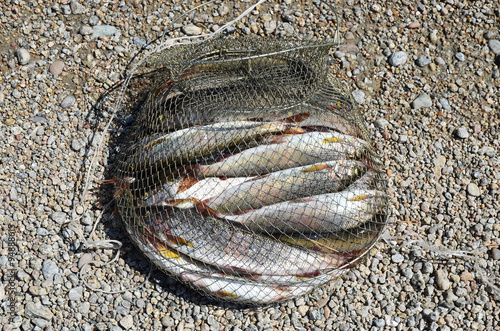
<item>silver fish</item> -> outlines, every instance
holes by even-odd
[[[338,160],[283,170],[249,180],[228,189],[208,200],[197,198],[205,203],[207,207],[224,214],[235,214],[248,210],[257,209],[261,207],[299,198],[322,194],[335,192],[343,189],[366,172],[367,168],[360,162],[353,160]]]
[[[230,156],[219,162],[208,165],[191,165],[195,177],[234,177],[257,176],[285,169],[338,159],[353,158],[362,154],[369,147],[363,140],[338,133],[313,132],[301,134],[287,135],[269,139],[267,145],[261,145]]]
[[[268,206],[239,215],[224,215],[216,212],[215,216],[243,225],[257,232],[272,233],[280,232],[285,233],[293,233],[330,232],[348,230],[359,226],[370,220],[376,214],[382,211],[385,207],[385,194],[379,191],[354,191],[334,193],[314,196],[280,203]]]
[[[220,270],[231,271],[253,275],[273,275],[304,276],[320,274],[339,267],[345,260],[340,256],[310,252],[255,234],[231,226],[211,217],[205,217],[190,209],[180,209],[173,207],[143,216],[150,219],[143,221],[153,233],[171,247],[195,260],[214,266]]]

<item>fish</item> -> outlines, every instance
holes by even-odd
[[[342,272],[336,272],[323,276],[318,284],[310,284],[306,283],[302,285],[280,285],[264,284],[257,282],[250,282],[236,278],[211,276],[202,276],[185,270],[181,275],[180,279],[194,287],[210,295],[223,299],[236,302],[242,302],[254,304],[264,304],[286,300],[295,297],[303,295],[311,291],[316,287],[326,283],[339,276]]]
[[[161,243],[153,241],[149,238],[132,236],[134,243],[149,260],[162,270],[178,278],[195,289],[202,291],[213,297],[234,302],[245,302],[255,304],[265,304],[289,299],[306,293],[340,276],[342,271],[338,269],[331,272],[314,277],[294,277],[272,276],[262,279],[239,277],[232,274],[227,274],[215,271],[201,263],[193,260]]]
[[[357,160],[337,160],[283,170],[251,179],[231,187],[218,194],[213,194],[214,198],[206,200],[194,197],[204,202],[206,206],[217,212],[225,214],[238,214],[245,210],[251,210],[281,202],[309,196],[335,192],[344,189],[367,171],[367,167]]]
[[[166,238],[165,242],[177,251],[204,264],[210,265],[226,272],[232,270],[236,273],[257,276],[275,276],[284,275],[288,276],[317,275],[336,269],[346,261],[342,258],[334,254],[322,254],[297,248],[261,235],[255,234],[236,227],[230,226],[211,216],[205,216],[191,209],[181,209],[173,207],[163,207],[145,214],[143,208],[136,209],[139,215],[150,220],[143,220],[143,224],[147,224],[149,231],[158,238],[161,233],[177,238],[181,238],[191,245],[181,244],[170,241]]]
[[[267,206],[238,215],[226,215],[216,212],[211,214],[218,218],[233,222],[248,228],[255,232],[272,234],[277,233],[327,233],[351,229],[362,225],[386,207],[384,193],[379,191],[358,190],[354,191],[332,193],[293,200]],[[205,212],[207,207],[199,204],[198,208]]]
[[[305,248],[311,249],[315,251],[332,252],[345,254],[346,253],[354,253],[364,251],[377,239],[382,230],[385,223],[381,222],[383,215],[374,215],[372,221],[370,219],[371,225],[365,228],[354,229],[323,235],[299,235],[295,234],[291,235],[285,234],[279,234],[275,236],[276,239],[294,245]]]
[[[363,140],[334,132],[327,133],[323,132],[313,132],[309,133],[284,135],[268,138],[264,143],[269,143],[248,149],[236,154],[231,155],[220,161],[209,165],[196,164],[188,166],[194,177],[198,178],[211,177],[235,177],[258,176],[290,168],[338,159],[355,158],[362,155],[368,146]]]
[[[181,163],[193,159],[197,157],[201,157],[230,146],[234,146],[244,141],[251,140],[269,133],[279,133],[287,131],[289,124],[282,122],[276,122],[264,123],[243,121],[217,123],[198,127],[193,127],[173,132],[158,138],[143,145],[140,142],[131,158],[135,160],[144,167],[149,167],[161,161],[166,164],[173,163]]]
[[[192,198],[203,201],[212,197],[217,196],[230,189],[251,179],[251,177],[223,178],[211,177],[192,183],[185,178],[181,178],[175,181],[168,181],[163,184],[161,188],[153,193],[148,193],[143,196],[143,198],[137,201],[137,206],[153,206],[172,205],[172,201],[185,200]]]

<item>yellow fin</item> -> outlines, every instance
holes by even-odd
[[[328,137],[330,138],[326,138],[321,141],[324,143],[332,143],[343,142],[343,139],[340,137]]]
[[[237,297],[237,294],[227,291],[223,290],[219,290],[214,293],[220,296],[227,297]]]
[[[355,196],[347,200],[350,201],[361,201],[369,198],[372,196],[369,194],[362,194]]]
[[[163,137],[165,138],[160,138],[153,141],[149,143],[143,148],[148,149],[149,149],[154,146],[158,144],[160,144],[169,140],[170,140],[170,137]]]
[[[174,258],[178,260],[180,259],[179,255],[174,251],[164,246],[162,246],[158,248],[159,253],[164,257],[170,259]]]
[[[325,163],[320,163],[322,164],[317,164],[303,169],[300,171],[304,173],[309,172],[313,172],[326,169],[329,166]]]

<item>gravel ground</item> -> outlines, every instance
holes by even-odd
[[[339,280],[308,295],[282,304],[255,309],[212,302],[154,269],[148,279],[150,266],[125,236],[119,218],[106,213],[93,239],[118,239],[124,242],[119,261],[91,271],[88,282],[104,291],[132,287],[129,291],[113,295],[87,289],[78,276],[79,267],[91,258],[107,263],[115,255],[112,249],[82,250],[80,241],[67,226],[75,198],[96,144],[93,134],[101,132],[109,114],[91,108],[107,89],[122,78],[127,64],[144,45],[160,35],[173,18],[190,6],[157,1],[79,0],[39,1],[7,0],[0,3],[0,140],[1,205],[0,292],[2,330],[157,330],[163,328],[181,330],[353,330],[471,330],[500,330],[500,313],[498,292],[500,268],[500,149],[500,40],[499,31],[500,7],[497,1],[434,0],[412,1],[346,1],[338,12],[342,15],[341,48],[332,54],[332,63],[351,87],[384,160],[388,179],[392,214],[385,238],[370,252],[369,257]],[[331,15],[286,1],[276,4],[266,3],[230,31],[235,34],[255,34],[267,37],[295,34],[324,35]],[[217,4],[206,12],[197,11],[178,24],[170,37],[209,31],[249,3],[226,1],[225,5]],[[105,199],[96,199],[101,194],[109,198],[109,190],[96,186],[85,206],[94,206],[80,221],[87,236]],[[105,179],[109,150],[104,149],[96,173],[97,179]],[[477,252],[477,260],[458,256],[458,252]],[[109,136],[120,132],[118,123]],[[84,214],[83,206],[78,207],[77,214]]]

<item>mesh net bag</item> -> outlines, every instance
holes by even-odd
[[[116,170],[116,198],[118,210],[133,241],[155,265],[184,283],[215,298],[243,303],[260,304],[285,300],[301,295],[336,278],[362,258],[379,237],[387,220],[387,194],[377,157],[362,119],[350,94],[330,72],[327,59],[331,43],[239,37],[214,39],[200,43],[179,46],[159,53],[147,64],[141,84],[148,91],[120,149]]]

